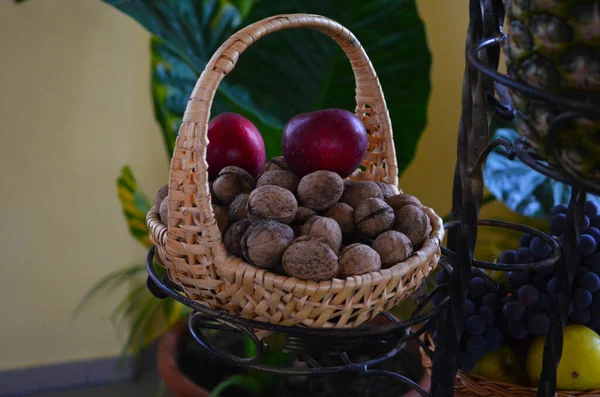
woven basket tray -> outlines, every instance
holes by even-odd
[[[397,194],[397,167],[390,120],[381,88],[374,70],[364,50],[353,34],[336,22],[321,16],[302,14],[276,16],[259,21],[242,29],[229,38],[213,55],[196,84],[184,114],[170,167],[168,213],[168,228],[161,223],[156,207],[146,215],[151,239],[156,246],[157,259],[166,269],[170,279],[182,287],[188,297],[209,307],[224,309],[238,315],[260,321],[288,325],[300,324],[311,327],[355,327],[389,309],[410,294],[437,264],[440,254],[440,243],[444,234],[441,219],[429,208],[424,208],[431,221],[432,233],[425,241],[421,249],[404,262],[389,268],[359,276],[315,282],[279,275],[247,263],[242,259],[228,254],[224,245],[212,210],[206,161],[207,131],[211,104],[219,83],[234,67],[239,57],[249,46],[262,37],[279,30],[297,28],[309,28],[325,33],[340,45],[349,59],[354,72],[356,85],[356,114],[364,123],[369,133],[368,151],[362,164],[365,171],[358,169],[348,178],[355,180],[381,181],[387,183]]]
[[[465,372],[459,370],[455,378],[454,387],[454,397],[537,397],[537,388],[520,386],[508,383],[493,381],[485,377]],[[600,389],[593,391],[557,391],[554,397],[600,397]],[[428,369],[428,374],[431,374],[432,363],[429,357],[421,346],[422,361],[425,368]],[[422,335],[422,339],[431,350],[435,349],[435,345],[432,335],[428,332]]]
[[[490,397],[494,396],[501,397],[537,397],[537,388],[533,387],[526,387],[500,382],[493,381],[481,376],[465,372],[459,371],[455,379],[455,396],[460,397]],[[600,389],[593,391],[557,391],[554,397],[600,397]]]

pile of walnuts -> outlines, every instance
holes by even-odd
[[[226,247],[230,254],[243,258],[253,265],[306,280],[321,281],[339,277],[353,276],[388,268],[404,261],[419,249],[432,230],[429,218],[416,197],[406,194],[395,195],[385,183],[344,181],[338,174],[325,170],[317,171],[300,178],[290,171],[284,157],[276,157],[266,163],[262,172],[256,180],[246,171],[237,167],[224,167],[210,187],[214,213]],[[167,221],[166,185],[156,195],[163,224]]]

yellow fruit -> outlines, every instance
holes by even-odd
[[[592,330],[582,325],[568,325],[564,331],[563,351],[561,360],[558,367],[557,376],[557,390],[565,390],[582,391],[600,389],[600,336]],[[527,372],[534,387],[538,384],[541,372],[545,336],[540,336],[534,340],[528,353],[527,362]]]
[[[505,345],[495,351],[489,352],[477,360],[477,363],[472,373],[482,376],[493,381],[501,382],[524,386],[528,384],[525,375],[524,360],[518,357],[513,350],[508,346]]]

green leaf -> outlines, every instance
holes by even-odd
[[[151,40],[152,66],[152,91],[155,115],[161,126],[168,156],[172,155],[179,128],[187,102],[201,70],[185,62],[160,38],[153,36]],[[230,89],[224,81],[217,92],[211,109],[213,114],[218,114],[224,112],[234,112],[242,115],[254,123],[261,132],[270,157],[281,154],[281,136],[284,126],[265,120],[265,116],[259,115],[259,111],[251,107],[249,101],[244,99],[249,96],[241,89]]]
[[[121,366],[123,363],[125,358],[131,353],[137,355],[141,350],[147,337],[152,331],[154,314],[161,308],[162,303],[150,294],[142,295],[135,305],[136,310],[134,316],[132,316],[132,323],[131,327],[128,331],[128,337],[122,348],[119,361],[118,360],[117,366]]]
[[[365,2],[338,0],[327,1],[317,0],[299,1],[264,1],[255,5],[247,19],[251,22],[277,14],[302,12],[323,15],[337,21],[353,32],[365,49],[380,79],[392,121],[400,174],[413,159],[418,141],[426,122],[426,111],[430,88],[429,78],[431,58],[427,45],[424,26],[418,15],[415,1],[379,0]],[[227,78],[234,84],[248,89],[255,104],[262,109],[269,109],[277,119],[284,123],[297,114],[318,109],[335,107],[353,110],[355,106],[354,97],[355,84],[350,64],[343,52],[334,42],[318,32],[306,29],[297,29],[275,33],[252,46],[240,59],[238,66]]]
[[[356,35],[368,53],[380,79],[392,120],[400,174],[413,159],[420,136],[426,123],[427,102],[429,97],[431,57],[427,45],[424,27],[418,15],[415,0],[378,0],[362,2],[307,0],[302,2],[273,0],[228,2],[212,0],[196,1],[188,0],[155,2],[148,0],[103,0],[134,18],[157,37],[152,40],[153,93],[156,116],[162,126],[169,157],[171,156],[182,114],[196,79],[214,52],[228,37],[242,26],[276,14],[304,12],[324,15],[341,23]],[[276,33],[251,46],[240,59],[238,66],[220,85],[213,102],[211,116],[227,111],[240,113],[254,122],[263,135],[269,157],[280,154],[282,126],[298,113],[333,107],[354,109],[354,80],[349,62],[335,43],[320,33],[304,29]]]
[[[519,214],[540,219],[549,220],[552,208],[556,205],[569,203],[571,187],[553,180],[530,168],[517,158],[510,160],[503,148],[495,148],[488,157],[484,169],[484,179],[487,189],[500,201],[513,211]],[[504,138],[512,142],[518,137],[518,133],[513,129],[505,128],[498,128],[495,133],[495,138]],[[590,195],[588,199],[594,201],[600,206],[600,198]]]
[[[267,343],[270,349],[265,354],[260,364],[278,367],[290,367],[294,359],[294,355],[281,351],[274,350],[275,346],[272,342],[280,342],[285,343],[285,335],[278,333],[274,333],[262,341]],[[275,374],[254,370],[249,370],[247,375],[251,377],[263,387],[265,394],[270,395],[281,385],[281,377]],[[250,337],[245,337],[244,342],[246,357],[250,358],[256,356],[256,346]]]
[[[74,318],[79,314],[85,305],[102,293],[110,293],[115,289],[125,284],[146,270],[144,265],[134,265],[129,267],[109,273],[97,282],[88,290],[75,309],[73,315]]]
[[[110,317],[111,321],[113,325],[118,326],[121,321],[128,318],[138,301],[139,302],[141,297],[148,293],[148,291],[145,283],[141,283],[134,287],[127,295],[113,310]]]
[[[257,396],[261,395],[261,384],[256,381],[253,377],[246,375],[233,375],[218,384],[214,387],[208,397],[217,397],[221,396],[224,391],[233,386],[240,387]]]
[[[140,190],[129,166],[124,166],[117,181],[118,195],[122,208],[124,214],[128,224],[130,232],[134,238],[148,248],[152,245],[149,236],[149,231],[146,224],[145,218],[147,213],[150,209],[151,205],[146,195]]]

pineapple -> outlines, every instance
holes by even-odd
[[[508,74],[515,80],[558,94],[591,100],[598,104],[598,118],[592,120],[578,117],[567,130],[561,131],[558,139],[559,153],[567,172],[596,183],[600,183],[600,98],[600,0],[504,0],[506,9],[505,31],[509,37],[504,43],[503,49],[506,56]],[[550,155],[543,151],[548,127],[552,119],[566,110],[541,101],[514,90],[509,90],[517,115],[518,130],[542,156],[551,162]]]

